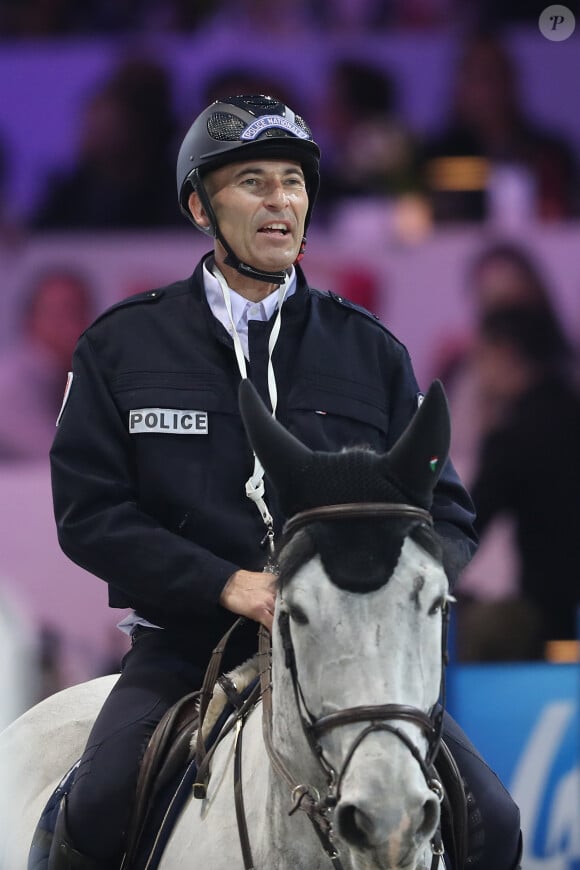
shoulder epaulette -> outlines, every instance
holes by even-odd
[[[380,319],[377,314],[373,313],[346,297],[338,295],[331,291],[328,291],[327,294],[331,299],[340,305],[355,311],[371,319],[380,323]]]
[[[394,340],[397,344],[406,349],[404,343],[383,323],[378,315],[359,305],[347,297],[336,294],[331,291],[318,291],[320,296],[331,300],[335,303],[365,317],[378,326]]]
[[[98,323],[103,319],[107,317],[112,313],[120,309],[137,304],[157,301],[165,295],[166,288],[160,288],[139,293],[130,296],[110,306],[93,321],[92,326]]]

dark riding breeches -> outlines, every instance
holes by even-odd
[[[164,631],[138,629],[131,649],[125,657],[121,674],[93,726],[68,801],[68,821],[69,833],[77,849],[91,858],[119,866],[123,851],[123,846],[135,794],[139,765],[150,737],[165,712],[183,696],[200,688],[204,674],[203,670],[190,662],[170,644]]]
[[[170,635],[166,631],[139,629],[131,650],[124,659],[122,672],[93,727],[68,802],[68,827],[75,847],[86,855],[114,866],[120,864],[125,836],[135,795],[139,764],[150,736],[167,709],[183,696],[202,687],[204,672],[173,644]],[[455,722],[446,714],[444,721],[443,736],[473,797],[470,809],[475,840],[470,849],[473,870],[513,870],[517,865],[520,831],[519,811],[506,790]]]

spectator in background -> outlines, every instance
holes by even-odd
[[[576,614],[580,599],[580,463],[578,453],[580,442],[580,396],[571,377],[571,351],[555,316],[539,306],[513,306],[494,309],[484,315],[474,356],[481,391],[495,415],[482,439],[477,467],[471,490],[477,512],[476,527],[483,541],[493,518],[504,512],[514,519],[520,568],[517,600],[500,601],[491,606],[472,603],[459,617],[458,640],[466,658],[502,660],[508,643],[514,658],[541,657],[546,641],[576,638]],[[496,622],[507,610],[511,624],[503,623],[499,632]]]
[[[466,269],[465,288],[472,319],[467,330],[443,336],[432,376],[441,378],[446,388],[452,417],[452,451],[457,469],[469,486],[473,483],[482,439],[497,419],[497,406],[491,394],[482,392],[475,351],[482,322],[489,312],[517,306],[523,309],[531,308],[545,314],[551,322],[556,319],[549,283],[539,265],[525,247],[506,241],[488,243],[476,256]],[[470,620],[472,613],[477,623],[486,619],[499,628],[494,636],[495,654],[505,659],[522,658],[522,637],[536,638],[536,646],[530,652],[535,657],[539,654],[535,614],[530,609],[525,616],[521,601],[507,603],[518,594],[519,556],[513,517],[502,513],[493,518],[488,526],[475,558],[462,575],[458,589],[459,606],[457,656],[465,660],[477,655],[488,656],[489,652],[478,645],[477,650],[467,642],[476,635],[471,631]],[[517,636],[501,630],[502,623],[514,621],[510,609],[517,610],[521,633]],[[504,640],[501,649],[497,643],[499,636]],[[568,340],[562,335],[562,344]]]
[[[0,356],[0,461],[48,459],[48,453],[56,431],[56,423],[75,344],[81,334],[94,317],[94,305],[93,292],[86,277],[65,266],[47,268],[36,276],[32,282],[24,303],[20,338]]]
[[[577,216],[579,212],[579,179],[577,163],[572,149],[562,137],[541,127],[527,115],[520,101],[515,64],[505,45],[496,34],[476,33],[464,45],[456,70],[450,117],[444,130],[425,147],[425,175],[432,195],[436,220],[482,220],[490,216],[495,174],[499,188],[496,194],[505,196],[508,183],[514,190],[513,196],[518,198],[518,208],[541,220],[561,220]],[[504,169],[501,179],[498,171]]]
[[[410,131],[400,117],[395,83],[388,71],[364,60],[343,58],[337,60],[331,71],[329,85],[321,111],[320,123],[331,146],[325,152],[326,160],[321,179],[320,205],[329,209],[352,197],[383,199],[416,190],[420,182],[416,143]]]
[[[175,127],[171,103],[170,81],[164,68],[149,59],[128,59],[88,101],[82,119],[78,162],[70,171],[54,177],[33,221],[34,228],[42,230],[102,230],[158,228],[176,225],[175,206],[170,191],[174,180],[173,159]]]
[[[462,333],[446,335],[440,343],[441,350],[437,353],[432,376],[441,378],[448,394],[453,422],[452,431],[452,451],[455,463],[462,477],[467,483],[471,483],[474,471],[473,466],[482,434],[495,422],[496,412],[490,396],[481,393],[474,353],[482,322],[490,312],[513,307],[536,310],[547,322],[558,323],[551,290],[542,269],[525,247],[508,241],[499,241],[487,245],[474,258],[466,271],[465,288],[471,310],[472,325]],[[559,343],[571,353],[569,341],[562,331]]]
[[[512,398],[500,389],[504,379],[506,391],[515,378],[515,372],[507,363],[507,355],[503,354],[504,369],[491,366],[501,358],[486,335],[495,318],[502,319],[505,311],[509,322],[527,321],[545,324],[544,346],[550,349],[549,367],[539,369],[538,373],[555,372],[571,390],[575,359],[571,343],[560,324],[549,284],[542,268],[524,247],[508,242],[489,244],[477,254],[467,269],[466,287],[472,312],[473,326],[467,333],[444,338],[443,349],[432,375],[441,377],[448,393],[452,420],[452,450],[456,467],[472,491],[480,486],[481,477],[480,458],[488,439],[512,419]],[[498,503],[479,528],[482,535],[479,551],[460,579],[457,590],[457,657],[463,661],[538,658],[543,654],[545,635],[536,603],[520,594],[526,569],[520,538],[520,518],[512,505]],[[547,440],[542,450],[542,458],[557,477],[563,471],[558,461],[548,456],[549,444]],[[553,500],[538,508],[538,500],[530,501],[539,511],[538,522],[542,521]],[[541,474],[532,482],[538,489],[547,483]],[[563,421],[559,418],[548,421],[550,428],[557,429]],[[507,487],[514,479],[509,469],[504,478]],[[548,391],[555,379],[546,377],[544,390]],[[521,446],[521,459],[526,455],[526,446]],[[555,493],[562,482],[554,481]],[[530,464],[529,473],[533,475],[534,464]],[[553,441],[559,437],[554,431]],[[496,377],[494,385],[491,370]]]

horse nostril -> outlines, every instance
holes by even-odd
[[[439,822],[440,814],[440,804],[437,797],[434,795],[425,800],[423,807],[423,819],[417,830],[417,836],[428,838],[433,835]]]
[[[339,807],[336,816],[336,824],[339,832],[343,839],[352,845],[362,849],[370,847],[369,834],[372,827],[372,823],[370,819],[354,805],[347,804]]]

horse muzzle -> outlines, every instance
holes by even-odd
[[[425,850],[438,827],[440,818],[440,803],[437,795],[427,788],[419,788],[407,794],[402,803],[400,794],[389,794],[383,785],[382,790],[349,788],[346,782],[335,810],[333,823],[335,835],[360,857],[360,868],[376,868],[382,870],[407,867],[414,868],[419,854]]]

